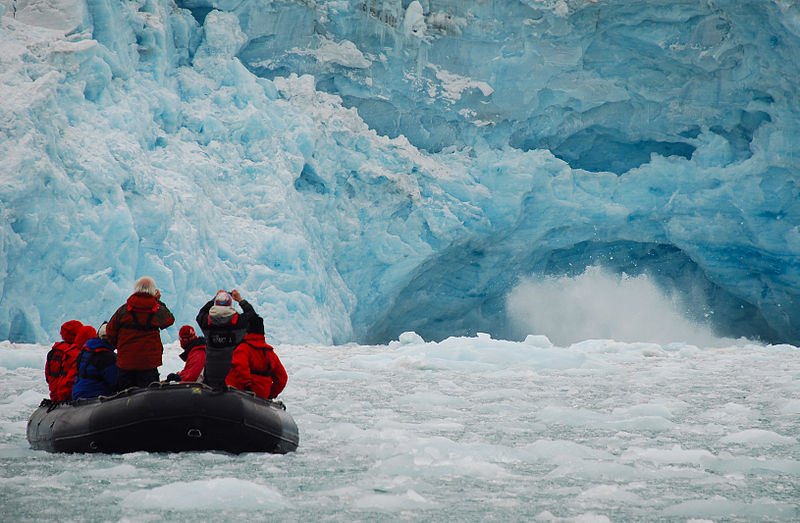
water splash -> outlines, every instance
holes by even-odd
[[[695,323],[682,314],[682,308],[679,298],[665,295],[646,275],[634,276],[611,274],[596,266],[587,268],[585,272],[575,277],[527,278],[517,285],[507,297],[507,315],[513,330],[520,336],[527,334],[546,334],[555,344],[564,345],[588,339],[611,339],[633,342],[641,341],[659,343],[681,342],[707,346],[730,344],[730,340],[723,340],[713,335],[709,327]]]

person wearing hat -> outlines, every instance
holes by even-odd
[[[163,347],[159,331],[168,328],[176,320],[171,312],[161,300],[161,294],[152,277],[142,277],[134,284],[134,292],[127,300],[113,315],[106,326],[107,341],[117,349],[118,389],[123,390],[133,386],[146,387],[152,382],[159,381],[158,367],[162,365]]]
[[[265,342],[264,321],[259,315],[251,319],[248,330],[242,342],[235,350],[232,357],[232,366],[226,380],[227,385],[246,391],[252,391],[256,396],[266,399],[276,398],[284,390],[287,380],[287,374],[273,347]]]
[[[167,377],[166,381],[185,382],[197,382],[204,367],[206,358],[206,345],[205,338],[197,336],[194,328],[189,325],[183,325],[179,331],[180,344],[183,351],[179,356],[185,363],[183,370],[178,373],[170,373]]]
[[[74,383],[77,377],[77,361],[81,349],[89,338],[94,337],[96,333],[95,329],[90,326],[81,325],[75,333],[70,345],[65,352],[63,358],[59,358],[54,354],[58,350],[54,347],[48,355],[46,375],[52,373],[56,378],[52,381],[48,382],[51,389],[51,401],[60,402],[70,401],[73,399],[72,392]],[[67,337],[72,336],[69,332]]]
[[[60,331],[62,340],[54,344],[46,356],[45,377],[49,388],[50,400],[56,402],[68,401],[71,399],[72,387],[76,374],[76,368],[75,363],[81,348],[75,344],[76,337],[83,324],[77,320],[71,320],[62,324]]]
[[[206,357],[203,375],[203,382],[214,388],[224,388],[226,377],[230,369],[233,351],[243,339],[251,318],[257,315],[251,304],[242,298],[238,290],[234,289],[230,293],[224,290],[219,290],[213,299],[206,303],[201,309],[196,317],[196,321],[204,334],[206,342]],[[242,310],[240,314],[233,305],[234,301],[238,303]]]
[[[81,349],[76,362],[77,376],[72,389],[72,400],[102,396],[110,396],[116,392],[118,377],[117,358],[113,347],[106,339],[107,322],[104,322],[97,331],[96,335],[89,338]]]

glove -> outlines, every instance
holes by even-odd
[[[182,380],[180,374],[176,373],[169,373],[166,379],[167,382],[181,382]]]

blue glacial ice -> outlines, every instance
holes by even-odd
[[[39,343],[54,338],[61,322],[74,317],[98,325],[127,297],[136,276],[153,275],[179,322],[190,322],[198,308],[219,288],[238,288],[265,315],[272,340],[296,343],[386,342],[411,329],[427,340],[486,332],[497,338],[523,339],[528,333],[508,307],[519,292],[600,272],[620,278],[645,278],[673,300],[689,320],[706,322],[719,335],[800,344],[800,182],[798,72],[800,65],[800,6],[784,0],[656,1],[523,0],[515,2],[368,0],[145,0],[130,2],[71,0],[0,0],[0,339]]]

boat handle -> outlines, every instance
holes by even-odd
[[[193,438],[198,438],[202,437],[202,433],[199,429],[193,428],[194,429],[189,429],[187,433],[187,436]]]

